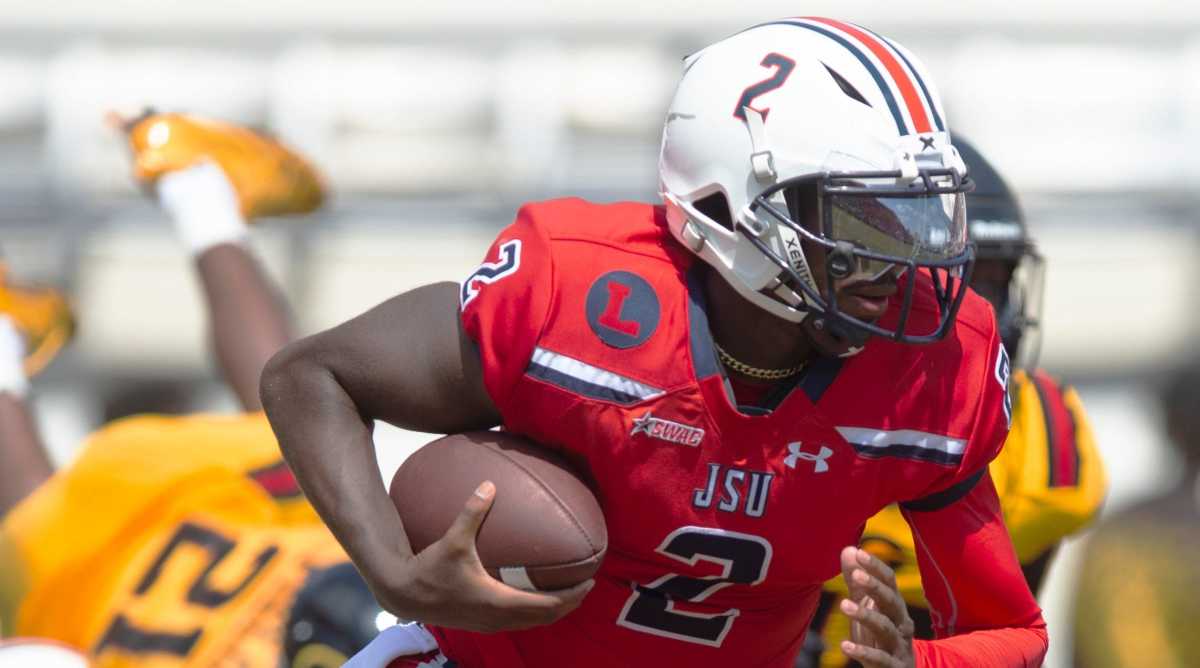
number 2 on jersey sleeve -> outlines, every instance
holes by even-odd
[[[636,585],[617,620],[618,625],[642,632],[715,647],[720,646],[740,611],[734,608],[715,613],[701,613],[677,608],[675,603],[701,603],[716,591],[731,584],[756,585],[765,579],[772,555],[771,545],[761,537],[713,528],[686,526],[671,532],[657,549],[660,553],[691,566],[700,561],[715,563],[723,567],[720,575],[694,577],[677,574],[665,575],[646,585]]]
[[[484,262],[469,276],[462,282],[460,296],[460,308],[464,308],[480,293],[480,284],[491,284],[515,273],[520,268],[521,242],[519,238],[500,244],[500,258],[494,262]]]

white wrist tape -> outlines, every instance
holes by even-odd
[[[246,238],[248,231],[247,224],[241,213],[237,193],[221,168],[214,162],[206,161],[189,168],[166,174],[159,178],[157,185],[159,201],[172,219],[181,241],[195,256],[213,246],[223,243],[239,243]]]
[[[349,660],[343,668],[371,668],[387,665],[396,658],[407,656],[419,656],[433,651],[438,648],[436,640],[420,623],[412,622],[391,626],[381,631],[375,638]]]
[[[7,315],[0,314],[0,392],[8,392],[19,397],[25,396],[28,391],[29,383],[24,370],[25,344],[22,336],[13,322]]]

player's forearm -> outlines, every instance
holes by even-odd
[[[54,470],[48,455],[38,435],[35,423],[24,399],[9,392],[0,392],[0,518],[48,478]]]
[[[934,631],[942,637],[933,641],[918,641],[915,646],[916,666],[940,667],[945,666],[1040,666],[1048,646],[1045,624],[1041,612],[1026,583],[1000,515],[999,502],[990,477],[985,475],[964,497],[939,510],[904,511],[917,545],[924,590],[934,612]]]
[[[291,339],[289,321],[284,298],[270,281],[252,253],[240,244],[224,243],[206,249],[196,257],[196,266],[204,291],[215,352],[224,378],[236,394],[245,410],[260,410],[259,381],[267,361]]]
[[[399,518],[382,482],[376,460],[369,419],[362,417],[351,398],[332,373],[305,354],[303,340],[277,353],[264,369],[260,391],[263,407],[275,433],[284,456],[309,500],[369,581],[376,574],[386,573],[389,561],[409,557],[412,552]]]
[[[1048,648],[1048,637],[1044,622],[1039,618],[1036,623],[1026,627],[982,630],[933,641],[923,640],[914,641],[915,664],[919,668],[979,668],[984,667],[1007,668],[1036,668],[1042,665]]]
[[[440,282],[396,296],[361,315],[328,331],[288,344],[264,368],[260,391],[261,400],[284,454],[307,496],[369,581],[396,571],[395,561],[412,555],[401,522],[382,482],[371,437],[371,426],[375,418],[418,431],[449,433],[471,429],[486,429],[496,424],[499,418],[485,391],[475,351],[458,326],[457,285]]]
[[[261,406],[257,393],[259,375],[270,356],[289,340],[288,321],[282,300],[267,279],[253,256],[244,246],[248,231],[236,190],[220,166],[206,161],[162,175],[157,182],[159,201],[170,217],[183,244],[196,259],[196,266],[203,286],[217,356],[224,376],[246,410],[258,410]]]

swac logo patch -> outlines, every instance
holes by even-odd
[[[633,425],[630,435],[645,434],[649,437],[692,447],[698,446],[704,438],[705,432],[703,428],[693,426],[670,420],[655,417],[648,411],[642,417],[634,419]]]
[[[484,262],[462,283],[460,295],[460,307],[464,307],[474,299],[480,292],[479,284],[491,284],[515,273],[520,267],[521,240],[516,239],[500,244],[500,259],[496,262]]]
[[[601,276],[590,286],[586,301],[586,313],[588,324],[604,343],[619,349],[632,348],[645,342],[657,328],[660,318],[660,305],[655,291],[645,279],[629,271],[612,271]]]

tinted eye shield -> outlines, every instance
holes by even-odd
[[[782,279],[793,290],[804,295],[809,305],[829,318],[877,336],[908,343],[928,343],[945,337],[964,296],[973,262],[973,249],[966,241],[964,194],[973,189],[973,182],[952,169],[920,169],[918,177],[902,182],[900,170],[808,175],[776,183],[754,199],[749,208],[756,218],[764,214],[826,251],[824,294],[819,294],[784,257],[773,251],[769,244],[744,227],[739,228],[748,240],[782,270]],[[887,329],[839,311],[833,288],[835,281],[853,276],[856,283],[877,281],[891,271],[905,276],[902,307],[895,329]],[[914,334],[906,331],[917,281],[918,269],[927,269],[938,306],[938,324],[933,331]],[[816,184],[821,222],[820,235],[806,228],[780,207],[781,194],[798,191]]]

